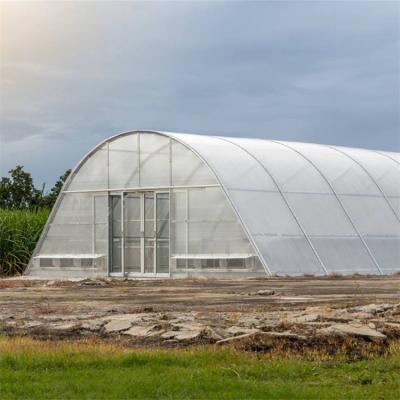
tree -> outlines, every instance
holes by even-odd
[[[3,177],[0,181],[0,207],[3,208],[29,209],[41,206],[42,192],[35,188],[30,173],[23,170],[23,166],[18,165],[9,171],[10,177]]]
[[[52,208],[60,192],[65,181],[72,170],[69,169],[61,176],[59,178],[48,194],[44,194],[44,184],[42,190],[39,190],[34,186],[31,174],[25,171],[23,166],[18,165],[9,171],[10,177],[3,177],[0,181],[0,208],[27,209]]]
[[[63,175],[59,177],[55,184],[48,194],[43,198],[44,203],[47,207],[52,208],[66,180],[70,174],[72,169],[68,169]]]

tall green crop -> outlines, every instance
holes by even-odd
[[[26,266],[34,249],[36,243],[39,238],[41,232],[48,217],[49,212],[46,208],[36,212],[32,211],[3,209],[0,209],[0,274],[6,274],[8,275],[22,273]]]

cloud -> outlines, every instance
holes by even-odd
[[[22,160],[41,180],[50,181],[77,162],[93,145],[116,132],[134,129],[154,129],[211,134],[259,137],[386,149],[400,151],[399,4],[395,2],[170,2],[55,3],[1,3],[0,120],[1,146],[9,150],[1,153],[1,174]]]

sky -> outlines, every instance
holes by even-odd
[[[140,129],[311,142],[396,151],[400,150],[400,2],[379,1],[371,2],[267,2],[166,2],[4,2],[0,3],[0,177],[19,163],[31,172],[38,187],[45,183],[48,189],[65,170],[72,167],[95,145],[115,133]]]

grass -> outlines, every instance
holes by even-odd
[[[46,221],[49,213],[48,209],[43,209],[36,212],[32,211],[0,209],[0,275],[11,275],[23,272],[27,264]]]
[[[324,359],[309,361],[296,357],[280,357],[242,353],[211,347],[186,350],[135,350],[98,342],[43,342],[25,338],[0,338],[0,399],[178,399],[398,399],[400,391],[400,347],[394,344],[386,356],[358,362],[349,363],[342,359]]]

